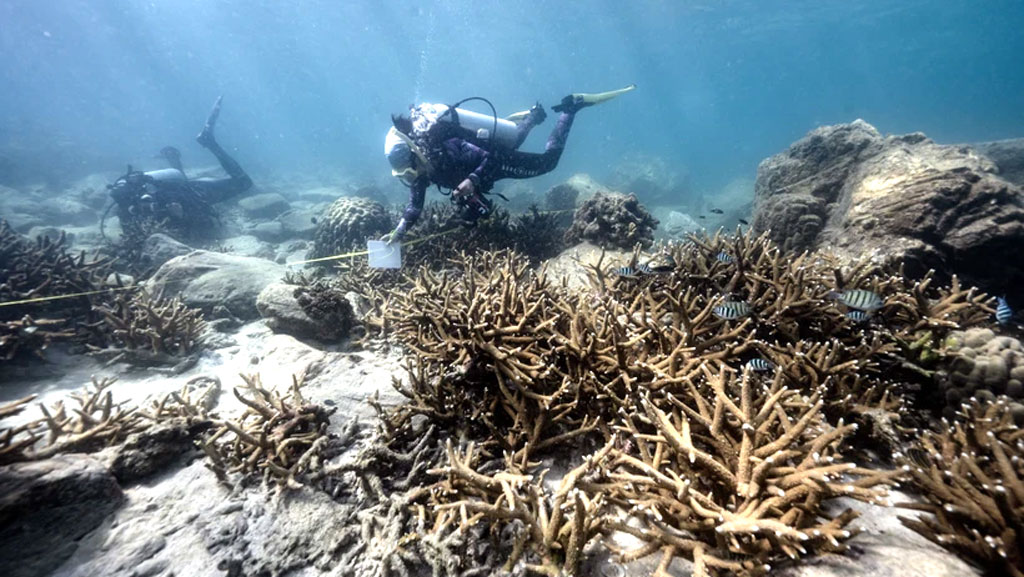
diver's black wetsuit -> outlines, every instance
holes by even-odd
[[[221,99],[218,99],[202,131],[196,141],[213,154],[227,174],[227,178],[206,177],[190,179],[185,175],[178,150],[172,147],[165,147],[160,153],[173,168],[144,172],[130,172],[109,187],[117,208],[117,212],[123,231],[140,227],[145,220],[152,220],[187,237],[210,237],[218,225],[217,215],[211,206],[246,191],[252,187],[253,181],[240,166],[215,140],[213,131],[219,112]]]
[[[416,180],[410,188],[410,199],[402,217],[407,227],[412,227],[418,219],[424,206],[426,189],[432,184],[454,189],[465,179],[470,179],[475,184],[475,191],[465,202],[468,208],[463,215],[464,220],[472,221],[490,214],[490,204],[482,195],[488,193],[496,181],[506,178],[520,179],[531,178],[552,171],[558,164],[574,120],[575,112],[562,112],[547,141],[544,153],[529,153],[505,149],[497,149],[490,152],[462,138],[451,138],[442,142],[440,148],[431,155],[430,160],[434,170],[429,176],[425,175]],[[528,121],[519,126],[516,148],[523,142],[534,124]]]

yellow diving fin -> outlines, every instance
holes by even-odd
[[[518,123],[521,121],[526,119],[530,114],[531,110],[523,110],[525,111],[516,112],[509,115],[505,117],[505,119],[514,123]]]
[[[636,84],[631,84],[621,89],[599,93],[575,93],[564,97],[561,103],[552,107],[555,112],[563,112],[574,111],[585,107],[604,102],[631,91],[636,88]]]

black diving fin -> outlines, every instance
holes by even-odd
[[[561,103],[552,107],[555,112],[567,112],[576,110],[604,102],[631,91],[636,88],[636,84],[631,84],[621,89],[599,93],[577,93],[571,94],[563,98]]]

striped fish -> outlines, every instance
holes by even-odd
[[[618,268],[614,271],[617,276],[631,278],[645,274],[650,274],[651,272],[650,268],[645,264],[641,264],[635,268],[628,266]]]
[[[756,372],[765,372],[774,370],[775,366],[773,363],[765,359],[759,357],[750,359],[744,366],[749,370]]]
[[[1015,314],[1004,297],[996,297],[998,303],[995,314],[996,321],[1000,325],[1004,325],[1008,324]]]
[[[829,296],[838,300],[843,304],[852,309],[869,312],[882,308],[884,303],[881,297],[872,291],[861,289],[853,289],[840,292],[830,292]]]
[[[745,301],[728,301],[716,306],[712,310],[713,314],[718,317],[725,320],[734,320],[746,316],[751,313],[752,309],[751,305]]]
[[[852,310],[847,312],[845,316],[851,321],[855,323],[863,323],[868,322],[871,318],[871,314],[867,312],[860,310]]]
[[[716,256],[716,260],[721,263],[725,264],[729,264],[734,262],[734,257],[731,255],[721,250]]]

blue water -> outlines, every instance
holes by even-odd
[[[888,134],[921,130],[942,143],[1024,137],[1024,2],[1018,0],[851,1],[651,0],[566,2],[329,0],[206,1],[184,0],[0,0],[0,180],[53,180],[100,171],[120,171],[128,161],[147,169],[160,166],[152,156],[167,143],[181,147],[187,166],[214,163],[192,140],[217,94],[226,96],[217,136],[256,179],[299,172],[349,175],[358,179],[385,179],[389,171],[380,149],[391,115],[415,100],[450,102],[471,95],[488,96],[503,115],[540,101],[549,107],[571,91],[603,91],[636,82],[639,90],[579,115],[560,167],[543,182],[556,182],[581,171],[600,178],[629,153],[657,156],[688,173],[695,186],[712,191],[735,178],[754,178],[758,161],[777,152],[815,126],[863,118]],[[541,150],[551,119],[531,136],[524,149]]]

